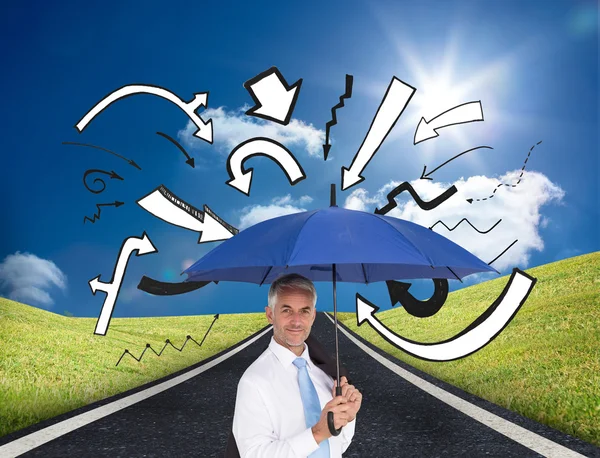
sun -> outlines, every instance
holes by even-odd
[[[408,106],[388,138],[390,142],[405,142],[407,137],[413,139],[415,131],[422,118],[429,121],[442,113],[465,103],[480,101],[485,121],[476,121],[477,127],[450,126],[439,130],[439,139],[431,139],[413,146],[418,149],[419,159],[426,162],[443,159],[450,154],[454,155],[471,148],[487,144],[493,147],[492,143],[500,138],[500,125],[519,124],[523,122],[500,107],[510,107],[508,97],[514,87],[518,64],[532,47],[529,40],[520,48],[501,52],[491,52],[492,44],[483,40],[474,43],[465,39],[459,26],[450,27],[443,39],[416,43],[405,36],[402,32],[386,23],[387,19],[381,16],[381,26],[395,52],[394,58],[389,59],[390,64],[380,71],[387,79],[391,74],[417,89]],[[462,157],[462,163],[472,168],[485,167],[485,159],[476,153]],[[382,86],[390,81],[384,79],[370,85],[367,91],[371,97],[381,99],[384,93]],[[476,138],[472,138],[475,131]]]

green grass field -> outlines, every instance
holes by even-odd
[[[364,338],[401,360],[440,379],[478,396],[537,421],[596,445],[600,445],[600,251],[526,270],[527,273],[538,280],[528,299],[512,321],[499,336],[481,350],[465,358],[448,362],[429,362],[412,357],[388,343],[366,323],[357,328],[355,313],[338,313],[338,320]],[[404,337],[421,342],[437,342],[451,337],[463,329],[485,310],[502,291],[510,276],[506,276],[451,293],[442,309],[433,317],[422,319],[413,317],[399,307],[376,314],[385,326]]]
[[[72,318],[59,315],[26,305],[0,298],[0,437],[41,421],[156,380],[197,363],[233,345],[258,331],[269,324],[264,314],[242,314],[220,315],[201,347],[189,340],[181,352],[168,345],[159,358],[149,347],[139,363],[128,354],[115,366],[126,348],[138,358],[149,342],[158,354],[168,338],[176,348],[182,348],[188,334],[199,344],[214,319],[214,315],[202,316],[137,318],[112,318],[106,337],[94,335],[97,318]]]
[[[106,336],[93,335],[97,318],[70,318],[0,298],[0,436],[174,373],[209,357],[248,337],[268,324],[264,314],[220,315],[201,348],[189,340],[181,353],[168,345],[160,358],[148,349],[140,364],[128,355],[115,367],[125,348],[138,358],[148,342],[159,353],[168,338],[179,349],[189,333],[199,343],[213,320],[213,316],[159,317],[151,318],[113,318]],[[484,349],[464,359],[446,363],[432,363],[410,357],[386,342],[365,323],[357,329],[355,313],[338,313],[338,319],[363,337],[402,360],[441,379],[488,400],[594,444],[600,446],[600,253],[594,253],[527,270],[538,281],[528,300],[508,327]],[[450,337],[468,325],[499,295],[509,277],[504,277],[449,294],[447,304],[433,318],[415,319],[400,308],[378,313],[379,319],[393,331],[409,338],[425,342],[434,342]]]

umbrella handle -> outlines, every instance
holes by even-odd
[[[339,429],[335,429],[334,420],[334,416],[333,412],[328,412],[327,416],[328,426],[329,430],[333,437],[334,436],[338,436],[341,432],[341,426]],[[342,395],[342,388],[338,386],[336,388],[336,396],[338,396]]]

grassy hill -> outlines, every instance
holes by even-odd
[[[231,315],[220,315],[201,348],[190,339],[181,353],[168,345],[159,358],[148,348],[139,364],[128,354],[115,366],[126,348],[138,358],[148,343],[159,353],[168,339],[180,349],[189,335],[199,343],[213,321],[213,316],[157,317],[151,318],[113,318],[106,336],[93,335],[97,319],[66,317],[5,299],[0,298],[0,437],[41,421],[169,375],[205,359],[248,337],[268,324],[264,313]],[[464,359],[446,363],[427,362],[409,356],[389,344],[365,323],[357,329],[355,313],[337,313],[340,321],[368,340],[402,360],[474,394],[592,443],[600,446],[600,280],[600,253],[593,253],[526,270],[538,280],[528,300],[508,327],[491,343],[480,351]],[[433,317],[425,319],[413,318],[400,307],[377,314],[386,326],[405,337],[425,342],[435,342],[452,336],[465,327],[487,308],[500,293],[509,278],[504,277],[451,293],[444,307]]]
[[[202,316],[136,318],[112,318],[106,336],[94,335],[97,318],[80,318],[66,317],[16,302],[0,298],[0,437],[41,421],[156,380],[197,363],[233,345],[258,331],[269,324],[264,314],[242,314],[220,315],[212,327],[202,346],[198,346],[214,319],[214,315]],[[159,358],[149,347],[139,363],[128,354],[116,365],[126,348],[139,359],[148,342],[158,354],[164,348],[166,338],[179,350],[186,343],[181,353],[168,344]],[[187,334],[199,344],[186,340]]]
[[[483,349],[463,359],[447,362],[429,362],[412,357],[387,342],[366,323],[357,328],[355,313],[338,313],[338,320],[364,338],[401,360],[440,379],[487,400],[596,445],[600,445],[600,251],[525,270],[538,280],[528,299],[516,316],[501,334]],[[508,281],[509,275],[451,293],[442,309],[433,317],[422,319],[411,316],[403,309],[398,307],[377,314],[378,319],[387,327],[403,337],[422,342],[437,342],[451,337],[461,331],[486,309],[499,295]]]

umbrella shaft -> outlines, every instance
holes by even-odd
[[[340,389],[340,378],[339,359],[338,336],[337,306],[336,295],[336,265],[332,263],[333,281],[333,299],[334,311],[335,333],[335,340],[336,362],[336,367],[337,385],[339,391]]]

